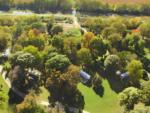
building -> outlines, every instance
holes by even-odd
[[[91,76],[87,73],[81,70],[80,72],[80,76],[82,79],[82,83],[87,83],[91,78]]]

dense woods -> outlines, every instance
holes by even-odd
[[[6,104],[11,108],[10,113],[82,113],[89,104],[91,109],[93,103],[87,103],[87,97],[90,101],[95,99],[94,94],[96,98],[106,99],[107,103],[113,103],[112,108],[108,109],[111,113],[113,112],[113,107],[117,109],[121,113],[145,113],[150,111],[150,30],[150,23],[149,16],[136,16],[139,15],[150,15],[150,3],[141,3],[133,4],[117,3],[116,5],[112,2],[106,2],[99,0],[31,0],[27,1],[23,0],[0,0],[0,10],[9,11],[14,10],[30,10],[36,13],[25,15],[6,14],[2,12],[0,15],[0,66],[1,70],[0,77],[0,110],[5,108]],[[118,96],[116,100],[118,106],[115,106],[114,101],[109,102],[109,99],[113,98],[114,94]],[[43,14],[49,12],[58,12],[69,13],[67,14]],[[105,14],[105,16],[89,16],[91,13],[100,14]],[[71,12],[77,10],[83,15],[77,14],[72,15]],[[94,108],[103,111],[107,105],[102,108]],[[80,86],[86,90],[84,94],[80,87]],[[120,15],[111,15],[107,16],[108,13]],[[92,97],[88,97],[84,95],[85,93]],[[109,86],[111,91],[107,92]],[[90,95],[89,88],[92,93]],[[89,15],[84,15],[84,13],[89,14]],[[106,82],[108,86],[106,88]],[[99,111],[95,113],[100,113]]]
[[[64,31],[64,28],[56,23],[56,19],[52,16],[44,17],[35,16],[25,17],[15,17],[11,18],[7,17],[1,17],[0,20],[1,27],[0,28],[0,51],[3,52],[9,47],[11,47],[11,56],[7,62],[7,66],[6,70],[9,71],[8,76],[11,80],[12,86],[16,88],[27,96],[23,102],[22,98],[16,100],[12,95],[14,95],[12,90],[10,94],[9,101],[11,104],[24,102],[16,106],[17,113],[24,113],[25,109],[27,109],[26,102],[33,102],[34,103],[30,109],[32,113],[37,111],[33,111],[38,107],[35,100],[28,100],[28,98],[34,98],[33,94],[30,95],[30,90],[34,90],[35,92],[39,92],[39,87],[43,86],[50,92],[49,101],[52,108],[56,106],[57,101],[64,106],[64,109],[67,113],[72,108],[76,108],[80,113],[84,107],[84,97],[78,89],[77,86],[81,79],[79,75],[81,69],[90,74],[91,78],[85,85],[93,88],[97,95],[103,96],[105,88],[102,85],[103,78],[110,80],[111,79],[116,80],[123,87],[118,89],[112,87],[113,90],[118,93],[124,90],[120,95],[120,105],[125,106],[125,110],[134,109],[134,104],[141,102],[138,98],[142,98],[142,102],[145,103],[145,98],[139,96],[136,91],[144,90],[147,86],[145,81],[143,86],[140,80],[147,80],[147,74],[150,70],[149,63],[149,27],[150,23],[149,20],[140,18],[132,18],[128,17],[128,21],[125,17],[108,17],[110,18],[102,17],[79,17],[79,21],[81,22],[81,26],[85,27],[88,31],[82,35],[81,30],[72,28],[72,30]],[[131,89],[136,90],[133,93],[134,97],[133,104],[128,100],[123,99],[123,95],[133,96],[130,93]],[[127,81],[119,77],[126,72],[129,78]],[[6,66],[5,59],[2,63],[2,65]],[[33,73],[38,73],[35,76]],[[42,111],[42,108],[37,109]],[[136,88],[130,88],[130,86],[134,87]],[[0,59],[3,59],[2,55]],[[31,79],[32,76],[35,79]],[[121,75],[118,74],[118,70],[119,72]],[[29,71],[32,70],[32,73]]]

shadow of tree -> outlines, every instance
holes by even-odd
[[[115,73],[106,73],[105,76],[106,74],[106,79],[107,79],[111,89],[117,93],[121,92],[125,87],[121,80],[120,80],[119,76],[116,76]]]
[[[102,85],[99,87],[93,87],[93,89],[97,95],[100,95],[98,96],[103,97],[104,93],[104,87]]]

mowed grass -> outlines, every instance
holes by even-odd
[[[0,85],[4,86],[3,87],[2,89],[4,93],[6,99],[4,104],[1,108],[0,106],[0,113],[12,113],[10,109],[10,106],[8,104],[8,93],[9,89],[7,85],[3,79],[1,75],[0,76]]]
[[[83,85],[84,84],[79,84],[78,87],[80,91],[81,91],[84,96],[85,104],[85,111],[89,112],[90,113],[123,113],[120,106],[119,105],[117,96],[119,95],[117,94],[111,90],[109,85],[107,81],[108,80],[103,80],[104,92],[104,96],[102,97],[98,96],[93,90],[92,88],[89,88]]]

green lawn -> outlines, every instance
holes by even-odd
[[[0,109],[0,113],[12,113],[9,108],[8,103],[8,93],[9,89],[7,85],[3,79],[1,75],[0,76],[0,84],[3,85],[3,88],[2,88],[4,92],[4,95],[6,95],[6,100],[4,104]]]
[[[89,88],[81,84],[80,83],[78,87],[79,89],[82,93],[84,95],[85,103],[85,111],[92,113],[122,113],[121,108],[118,103],[117,94],[111,90],[109,85],[107,81],[108,80],[103,80],[104,92],[104,96],[102,97],[98,96],[93,90],[92,88]]]

